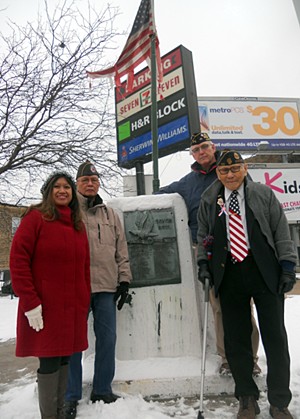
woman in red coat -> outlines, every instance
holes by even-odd
[[[38,378],[39,404],[42,418],[63,418],[64,395],[66,388],[69,356],[87,349],[87,319],[90,300],[90,266],[88,242],[78,203],[75,184],[70,175],[64,172],[55,172],[47,180],[41,190],[43,197],[39,204],[31,206],[27,211],[13,239],[10,256],[10,266],[13,289],[19,299],[17,326],[16,355],[21,357],[32,356],[38,357],[40,362],[37,374]]]

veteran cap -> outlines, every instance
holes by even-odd
[[[83,176],[90,176],[95,175],[99,177],[99,173],[97,171],[95,167],[91,162],[87,160],[86,162],[82,163],[79,167],[77,172],[76,179]]]
[[[234,150],[225,150],[221,155],[218,160],[216,164],[218,165],[216,166],[228,166],[241,163],[244,163],[244,159],[242,157],[240,153]]]
[[[190,146],[197,145],[207,141],[211,141],[211,140],[208,134],[206,133],[197,132],[197,133],[192,134],[191,139]]]

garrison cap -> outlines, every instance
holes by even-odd
[[[241,163],[244,163],[244,160],[239,152],[234,150],[225,150],[221,155],[218,160],[216,164],[218,165],[216,166],[228,166]]]
[[[95,167],[91,162],[87,160],[86,162],[82,163],[79,167],[77,172],[76,179],[83,176],[90,176],[95,175],[99,177],[99,173],[97,171]]]
[[[208,134],[206,133],[197,132],[197,133],[192,134],[191,139],[190,146],[191,146],[195,145],[200,144],[207,141],[211,141],[211,140]]]

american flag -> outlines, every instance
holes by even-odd
[[[153,0],[142,0],[131,31],[124,48],[118,60],[115,65],[107,69],[94,72],[87,71],[87,76],[93,79],[103,77],[114,77],[116,86],[119,87],[121,84],[120,79],[127,74],[127,91],[131,91],[134,75],[134,69],[140,64],[145,61],[148,61],[148,66],[151,56],[151,35],[155,34],[156,50],[156,60],[158,81],[161,83],[163,77],[158,38],[157,37],[154,19],[154,13],[152,4]]]

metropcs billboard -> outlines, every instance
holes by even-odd
[[[191,133],[199,130],[199,118],[193,65],[191,52],[182,46],[180,46],[162,57],[163,73],[163,79],[160,92],[163,99],[157,98],[158,142],[159,157],[167,155],[188,148]],[[148,68],[139,72],[134,76],[133,89],[130,93],[126,92],[126,82],[122,83],[121,87],[115,89],[115,97],[117,136],[118,166],[132,169],[137,161],[147,162],[152,160],[151,110],[151,75]]]
[[[207,132],[218,148],[222,149],[227,148],[233,148],[239,150],[257,150],[259,146],[263,144],[265,150],[300,150],[300,124],[299,119],[300,101],[296,99],[278,98],[260,98],[226,97],[222,98],[204,97],[198,97],[198,104],[201,132]]]

